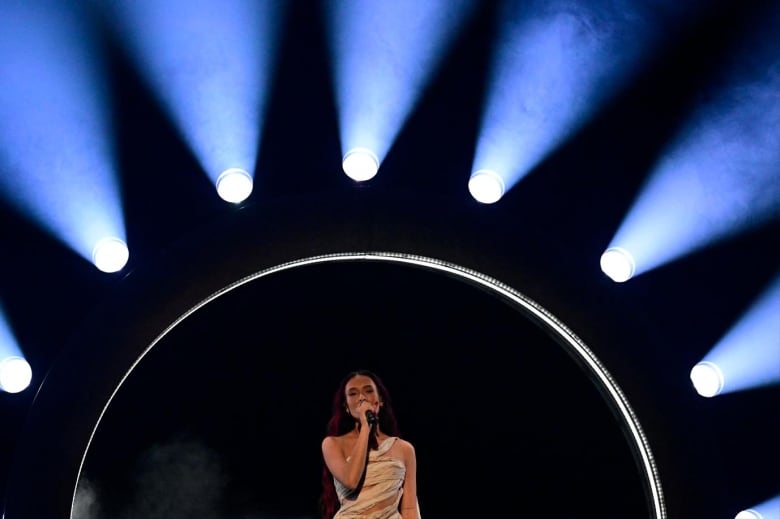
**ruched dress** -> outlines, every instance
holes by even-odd
[[[363,486],[357,496],[351,495],[350,490],[334,479],[336,489],[340,503],[340,510],[335,514],[334,519],[401,519],[401,515],[398,510],[403,491],[403,485],[406,471],[404,461],[388,456],[388,452],[398,439],[397,437],[388,437],[380,444],[376,450],[370,450]]]

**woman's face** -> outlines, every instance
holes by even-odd
[[[375,384],[371,378],[365,375],[356,375],[349,380],[345,387],[345,394],[347,406],[350,413],[354,416],[359,416],[358,407],[362,401],[366,401],[371,404],[381,403],[380,397]]]

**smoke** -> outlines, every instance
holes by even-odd
[[[98,499],[98,491],[92,482],[82,476],[78,483],[74,500],[72,514],[72,519],[98,519],[100,516],[100,505]]]
[[[652,55],[659,38],[658,19],[666,16],[655,12],[658,1],[600,0],[581,2],[573,0],[507,0],[498,11],[498,34],[489,74],[489,90],[473,167],[498,171],[509,186],[513,185],[596,113],[607,100],[618,92],[637,71],[642,70],[643,60]]]
[[[780,81],[765,81],[739,85],[724,98],[723,111],[713,116],[714,122],[708,132],[700,132],[701,138],[710,137],[703,143],[713,163],[709,170],[700,174],[708,174],[713,191],[710,205],[722,207],[727,206],[730,214],[749,216],[760,221],[764,218],[773,218],[780,214],[780,185],[777,181],[777,175],[780,170],[780,131]]]
[[[688,158],[689,169],[698,171],[705,190],[703,204],[707,209],[711,220],[725,224],[731,230],[741,229],[780,216],[780,184],[776,181],[780,169],[780,51],[777,39],[767,41],[766,34],[776,34],[780,26],[780,8],[776,8],[776,15],[765,24],[757,24],[752,28],[755,34],[736,50],[713,81],[713,85],[699,100],[700,108],[679,148],[679,156]]]
[[[219,456],[215,451],[195,440],[178,440],[170,443],[155,446],[141,458],[136,475],[133,502],[123,515],[121,519],[172,519],[176,518],[209,519],[217,519],[224,516],[220,511],[227,482],[227,476]]]
[[[220,454],[199,440],[190,438],[178,438],[168,442],[157,444],[144,453],[136,463],[129,503],[125,505],[101,502],[99,486],[84,476],[80,477],[75,496],[71,519],[316,519],[291,512],[286,514],[275,512],[247,509],[230,511],[228,491],[229,476]],[[295,508],[299,503],[293,503],[289,508]],[[110,509],[122,508],[119,513]]]

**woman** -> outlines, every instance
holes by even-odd
[[[416,487],[416,457],[412,444],[400,438],[388,391],[378,377],[370,371],[360,370],[348,374],[342,381],[333,399],[332,415],[327,427],[327,434],[322,443],[323,466],[323,492],[321,503],[323,519],[420,519]]]

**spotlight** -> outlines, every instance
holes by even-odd
[[[600,265],[603,272],[615,282],[624,282],[631,278],[635,271],[635,262],[633,256],[626,250],[620,247],[611,247],[604,252],[600,259]]]
[[[92,258],[95,265],[98,269],[104,272],[111,273],[121,270],[126,264],[129,258],[129,251],[125,242],[119,238],[113,237],[108,237],[100,240],[93,249]]]
[[[251,175],[245,170],[238,168],[230,168],[221,173],[216,182],[216,188],[219,195],[223,200],[233,203],[239,203],[247,199],[251,193],[253,188],[253,181]]]
[[[735,519],[763,519],[763,515],[753,510],[749,509],[745,510],[739,512],[735,517]]]
[[[482,169],[475,172],[471,176],[468,183],[469,191],[474,199],[481,203],[490,204],[497,202],[502,197],[505,192],[505,186],[503,178],[497,173],[491,170]]]
[[[0,361],[0,389],[10,393],[17,393],[27,388],[32,378],[32,372],[30,366],[26,360],[20,357],[14,356],[10,356]]]
[[[347,176],[358,182],[366,181],[374,177],[378,171],[379,165],[379,161],[376,155],[371,151],[365,148],[353,148],[344,155],[342,166],[344,171]]]
[[[703,361],[696,364],[692,369],[690,373],[690,378],[697,392],[704,397],[711,397],[720,393],[724,385],[724,380],[723,373],[717,365],[711,362]]]

